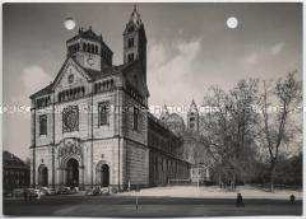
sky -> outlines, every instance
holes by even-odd
[[[154,106],[189,106],[193,98],[199,106],[208,87],[212,85],[217,85],[224,89],[230,89],[241,79],[252,77],[264,79],[273,79],[284,76],[290,71],[297,69],[302,79],[302,3],[296,3],[149,3],[138,3],[137,7],[145,26],[148,43],[148,85],[150,93],[149,105]],[[27,109],[30,105],[29,95],[50,83],[55,77],[66,58],[66,52],[65,41],[75,35],[79,27],[92,27],[95,32],[102,34],[104,40],[114,52],[113,62],[117,65],[122,63],[123,43],[122,33],[130,15],[133,9],[133,4],[123,3],[55,3],[51,4],[31,3],[5,3],[3,7],[3,103],[7,110],[3,117],[3,148],[10,151],[24,159],[29,155],[30,137],[30,114]],[[64,26],[63,22],[68,17],[73,17],[76,22],[76,29],[68,31]],[[227,28],[226,19],[233,16],[238,19],[238,27],[234,29]]]

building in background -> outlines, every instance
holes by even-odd
[[[176,113],[169,113],[167,106],[165,105],[160,116],[160,120],[164,126],[172,131],[179,138],[182,145],[179,149],[178,156],[182,157],[191,164],[190,169],[190,181],[193,182],[210,183],[212,179],[211,178],[211,173],[213,164],[213,160],[209,153],[207,146],[201,141],[200,128],[200,122],[201,116],[198,107],[193,99],[187,113],[187,126],[184,121],[184,120],[181,116]]]
[[[3,151],[3,181],[3,187],[4,191],[12,190],[16,188],[20,188],[29,187],[30,183],[30,169],[29,165],[13,154],[7,151]]]
[[[149,93],[147,83],[147,40],[144,25],[135,7],[123,31],[123,54],[124,64],[117,66],[113,65],[112,60],[113,52],[104,41],[102,35],[98,35],[90,28],[86,30],[80,28],[76,35],[66,41],[67,57],[53,82],[43,89],[31,95],[32,107],[31,111],[32,117],[31,170],[31,181],[33,185],[50,186],[75,186],[81,189],[94,186],[114,186],[124,190],[128,185],[135,186],[144,186],[165,184],[171,177],[190,179],[189,162],[180,155],[183,145],[180,138],[148,112],[148,103]]]
[[[149,168],[150,186],[166,185],[174,181],[174,182],[182,180],[186,181],[190,179],[190,171],[191,165],[189,161],[183,158],[185,157],[181,155],[182,147],[184,147],[182,138],[176,133],[172,131],[163,123],[158,119],[151,114],[149,114],[148,121],[148,146],[150,150],[149,157]]]

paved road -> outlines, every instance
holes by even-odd
[[[151,217],[160,216],[164,217],[187,216],[234,216],[257,215],[302,215],[302,201],[297,201],[294,205],[290,204],[288,200],[268,200],[270,199],[261,200],[249,199],[245,200],[245,207],[237,208],[233,199],[196,199],[157,197],[140,197],[139,201],[140,205],[138,211],[135,206],[135,197],[105,196],[86,197],[84,196],[55,196],[53,197],[44,197],[40,200],[36,200],[31,202],[26,202],[22,200],[18,200],[4,201],[3,210],[5,215],[24,216],[88,216],[121,217],[125,216],[132,217]]]

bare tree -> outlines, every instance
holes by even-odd
[[[253,109],[258,100],[258,91],[257,87],[258,81],[253,79],[239,81],[235,87],[227,93],[219,88],[215,87],[210,88],[210,94],[205,97],[204,100],[205,106],[209,106],[209,111],[205,113],[201,120],[201,140],[204,144],[209,146],[210,155],[215,159],[215,170],[217,171],[220,178],[219,180],[234,183],[238,178],[243,181],[251,176],[252,171],[250,169],[255,155],[254,140],[257,134],[256,128],[258,117],[257,112]]]
[[[275,170],[279,160],[280,152],[281,147],[285,145],[290,139],[290,131],[289,120],[291,116],[293,116],[296,111],[297,107],[301,102],[302,96],[302,86],[301,82],[296,79],[296,72],[292,72],[287,75],[286,78],[282,78],[278,80],[276,84],[272,89],[268,89],[266,82],[264,80],[263,87],[263,93],[261,99],[260,106],[262,118],[262,139],[261,146],[268,151],[269,168],[271,191],[274,191]],[[273,107],[273,103],[274,103],[276,107]]]

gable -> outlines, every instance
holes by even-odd
[[[89,83],[87,82],[91,79],[89,77],[83,69],[71,58],[69,58],[64,64],[54,81],[53,86],[54,91],[62,90],[73,87],[82,86]]]

